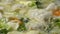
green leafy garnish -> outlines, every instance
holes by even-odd
[[[32,2],[28,4],[29,7],[33,7],[36,6],[35,2]]]
[[[56,26],[60,27],[60,18],[58,18],[54,20],[53,21],[55,25]]]
[[[42,3],[38,0],[35,2],[35,3],[38,9],[39,8],[43,8],[42,5]]]
[[[6,29],[2,29],[1,31],[0,29],[0,34],[7,34],[8,32],[8,30]]]
[[[21,18],[20,20],[24,23],[28,23],[30,19],[28,18]]]
[[[21,24],[17,30],[20,31],[25,31],[26,29],[25,24],[22,24],[22,26]]]

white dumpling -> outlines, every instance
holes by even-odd
[[[28,30],[33,30],[31,29],[36,30],[38,30],[45,29],[43,28],[47,26],[45,22],[43,20],[43,23],[41,19],[41,21],[35,21],[31,20],[31,21],[25,24],[25,25]]]
[[[44,15],[51,14],[51,12],[46,10],[47,9],[30,9],[27,14],[27,16],[31,18],[35,18],[39,19],[41,16],[43,19]]]
[[[55,3],[51,3],[44,9],[49,10],[53,10],[57,8],[57,5]]]
[[[18,30],[16,29],[20,26],[19,25],[18,23],[14,23],[14,21],[11,21],[7,23],[13,30]]]
[[[42,29],[47,26],[45,21],[44,20],[45,17],[51,16],[51,11],[47,11],[46,9],[39,9],[41,10],[37,9],[33,9],[28,12],[28,16],[31,20],[32,21],[28,23],[25,25],[29,28],[28,29],[32,28],[33,29],[39,29],[41,26]],[[35,20],[35,21],[34,22],[34,20]]]
[[[17,9],[20,9],[26,7],[22,4],[14,4],[11,8],[12,12],[13,11]]]

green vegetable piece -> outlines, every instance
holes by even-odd
[[[7,34],[8,32],[8,30],[6,29],[2,29],[1,31],[0,29],[0,34]]]
[[[36,3],[37,8],[43,8],[42,5],[42,3],[38,0],[36,0],[35,5]]]
[[[17,30],[20,31],[25,31],[26,29],[25,24],[22,24],[22,26],[21,24]]]

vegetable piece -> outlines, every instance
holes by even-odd
[[[29,22],[30,19],[28,18],[21,18],[20,20],[25,23]]]
[[[55,19],[54,22],[60,22],[60,19]]]
[[[29,22],[29,18],[26,18],[22,21],[26,23]]]
[[[37,6],[37,8],[43,8],[42,5],[42,4],[39,0],[35,0],[37,1],[35,2]]]
[[[16,30],[21,31],[25,31],[26,30],[25,23],[29,22],[29,18],[20,18],[22,19],[18,19],[20,20],[24,23],[18,26],[20,27]]]
[[[7,34],[8,32],[8,30],[6,29],[2,29],[1,31],[0,29],[0,34]]]
[[[16,22],[20,24],[22,24],[22,21],[15,17],[9,17],[9,21],[13,21]]]
[[[5,29],[9,30],[10,26],[9,26],[5,23],[0,23],[0,30]]]
[[[12,20],[17,20],[17,18],[15,17],[9,17],[9,21]]]
[[[0,34],[7,34],[8,32],[10,27],[5,23],[3,21],[2,24],[0,20]]]
[[[17,30],[20,31],[25,31],[26,29],[25,24],[23,24],[19,26]]]
[[[60,29],[60,18],[55,19],[53,21],[55,26],[58,26]]]
[[[32,2],[27,5],[30,7],[34,7],[36,5],[35,2]]]
[[[60,16],[60,9],[57,9],[53,11],[53,15],[56,16]]]

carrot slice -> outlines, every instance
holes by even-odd
[[[60,10],[54,10],[53,13],[54,16],[60,16]]]

